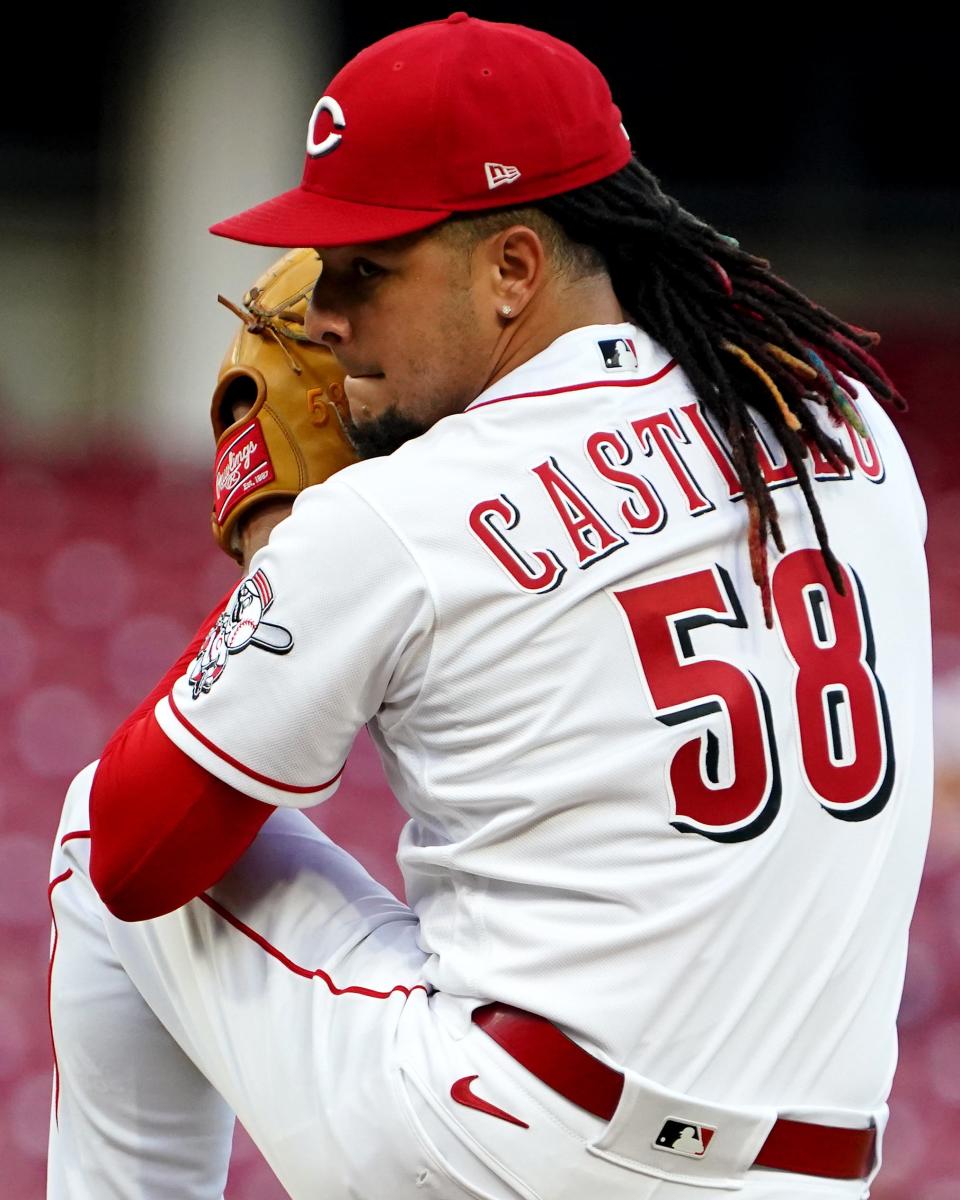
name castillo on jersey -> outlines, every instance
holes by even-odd
[[[743,498],[743,492],[729,452],[698,400],[589,433],[583,452],[599,479],[626,494],[619,507],[619,529],[602,517],[598,505],[576,485],[554,454],[529,468],[542,484],[545,497],[556,511],[579,569],[585,568],[630,544],[626,535],[655,535],[667,526],[672,505],[678,501],[686,514],[695,518],[717,511],[718,482],[725,491],[722,498],[732,503]],[[547,593],[561,585],[572,556],[549,547],[533,548],[521,545],[519,536],[507,536],[520,525],[523,513],[504,492],[474,505],[468,520],[473,533],[520,588],[529,593]],[[865,437],[844,421],[837,432],[847,439],[857,472],[875,485],[883,482],[885,472],[879,450],[858,408]],[[758,428],[757,433],[758,461],[763,478],[770,490],[798,485],[798,476],[783,454],[779,457]],[[663,463],[677,490],[669,507],[648,476],[628,469],[638,456]],[[811,473],[817,481],[840,481],[852,478],[851,468],[829,462],[814,443],[807,442]],[[706,450],[719,475],[707,486],[694,474],[683,449],[698,444]],[[607,363],[623,342],[600,343]]]

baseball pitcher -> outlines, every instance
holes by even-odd
[[[232,1114],[237,1113],[294,1199],[695,1200],[738,1192],[752,1200],[861,1200],[879,1168],[910,922],[926,844],[931,804],[930,639],[922,498],[902,443],[882,404],[903,404],[871,353],[877,337],[830,314],[778,278],[768,263],[684,210],[637,160],[601,72],[571,47],[535,30],[456,15],[391,35],[346,64],[310,115],[301,185],[213,228],[216,234],[263,245],[316,247],[324,261],[302,328],[341,365],[356,461],[301,492],[191,646],[68,794],[54,858],[52,1019],[59,1068],[51,1140],[51,1197],[219,1197],[224,1184]],[[407,903],[388,894],[296,811],[334,797],[354,736],[367,724],[408,821],[398,847]],[[218,521],[245,480],[269,475],[266,456],[237,428],[218,461]]]

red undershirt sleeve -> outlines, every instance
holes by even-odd
[[[217,779],[176,747],[162,731],[153,713],[156,704],[185,672],[197,654],[205,636],[235,589],[231,590],[206,618],[188,648],[107,743],[93,779],[90,801],[92,883],[108,909],[120,919],[130,921],[156,917],[176,909],[214,884],[247,848],[275,807],[250,797]]]

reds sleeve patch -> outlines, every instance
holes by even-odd
[[[293,646],[293,636],[285,627],[262,620],[275,599],[267,575],[260,569],[254,575],[242,581],[227,607],[207,635],[188,675],[193,699],[209,691],[223,673],[230,655],[237,654],[251,645],[279,654],[287,654]]]

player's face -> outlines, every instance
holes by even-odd
[[[345,388],[355,429],[352,435],[359,453],[364,456],[388,453],[409,438],[423,432],[443,416],[461,411],[486,387],[492,373],[499,330],[491,304],[483,302],[484,274],[474,268],[472,257],[433,232],[372,244],[319,250],[324,266],[306,315],[306,332],[313,340],[327,344],[347,373]]]

